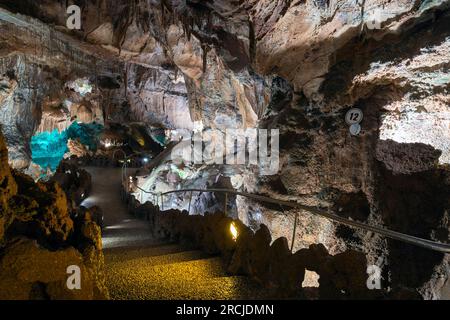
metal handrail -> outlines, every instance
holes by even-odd
[[[145,193],[150,194],[156,196],[162,195],[160,193],[156,193],[149,191],[147,191],[140,187],[136,185],[136,188]]]
[[[270,198],[265,196],[257,195],[230,189],[198,189],[194,188],[190,189],[186,189],[174,190],[158,194],[153,192],[147,191],[137,186],[138,189],[146,193],[155,195],[161,197],[161,206],[162,204],[162,197],[173,193],[198,192],[216,192],[228,194],[232,194],[246,197],[254,200],[281,205],[287,207],[300,209],[336,222],[352,227],[361,229],[379,234],[391,239],[397,240],[427,249],[444,253],[450,253],[450,244],[442,243],[417,237],[391,230],[382,227],[370,225],[342,217],[324,210],[294,202]]]
[[[156,193],[149,191],[147,191],[137,185],[136,184],[136,188],[145,193],[149,194],[153,196],[153,201],[156,197],[156,203],[158,206],[158,197],[161,197],[161,194]],[[161,205],[162,203],[162,198],[161,200]]]
[[[125,153],[124,163],[123,163],[121,172],[122,178],[122,185],[124,185],[126,181],[127,175],[128,161],[131,157],[136,156],[142,154],[142,152],[134,152],[130,154],[127,156]]]

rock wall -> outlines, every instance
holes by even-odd
[[[100,227],[95,223],[89,211],[77,216],[69,204],[64,191],[55,183],[35,183],[30,177],[11,170],[8,164],[8,154],[3,136],[0,134],[0,252],[0,285],[2,289],[0,293],[0,299],[4,300],[49,299],[107,299],[109,295],[105,282],[104,267],[104,260],[102,251]],[[79,289],[71,290],[67,285],[69,275],[67,270],[71,266],[76,266],[80,269],[81,285]]]
[[[140,12],[148,11],[149,28],[156,39],[166,47],[169,56],[185,75],[191,114],[194,120],[201,120],[204,128],[228,128],[245,127],[280,128],[280,174],[270,177],[258,177],[257,187],[250,178],[241,188],[279,198],[300,201],[305,204],[333,209],[344,216],[430,239],[439,234],[449,206],[447,199],[448,175],[446,167],[448,124],[445,106],[448,102],[448,1],[405,1],[399,2],[367,1],[359,4],[354,1],[245,1],[238,4],[224,1],[199,2],[157,1],[149,5],[141,3]],[[389,285],[411,286],[421,291],[426,298],[438,298],[449,284],[447,274],[439,285],[433,279],[448,272],[448,258],[437,253],[421,251],[365,232],[350,229],[301,212],[295,243],[297,250],[321,241],[334,255],[351,248],[366,252],[368,264],[378,264],[382,269]],[[237,198],[241,220],[257,229],[261,222],[268,226],[274,237],[290,237],[295,212],[287,212]],[[352,106],[363,110],[362,133],[357,137],[350,136],[344,115]],[[402,259],[400,252],[410,251],[409,259]],[[448,241],[448,231],[444,231],[442,241]],[[408,155],[407,148],[415,155],[414,160]],[[413,274],[406,272],[411,268],[417,271]]]
[[[183,78],[168,62],[160,46],[152,47],[150,39],[142,41],[148,45],[148,50],[128,47],[135,45],[135,33],[129,34],[130,39],[124,41],[122,45],[124,51],[119,53],[113,46],[101,45],[91,37],[86,37],[91,43],[85,42],[75,34],[70,34],[60,27],[53,27],[39,20],[0,9],[0,27],[1,31],[0,73],[1,77],[0,106],[2,110],[0,120],[10,153],[10,164],[15,168],[24,170],[30,166],[31,152],[29,145],[32,136],[38,133],[65,130],[74,122],[108,124],[137,122],[143,124],[171,128],[192,128],[187,101],[187,91]],[[136,26],[136,33],[144,32],[141,27]],[[150,56],[155,56],[154,62],[147,61]],[[37,9],[32,15],[39,15],[41,9]],[[9,9],[9,3],[1,3]],[[42,8],[50,9],[44,3]]]
[[[207,127],[248,127],[279,128],[281,162],[279,175],[260,178],[256,188],[250,178],[241,188],[279,198],[300,201],[305,204],[333,209],[344,216],[430,239],[441,233],[440,241],[448,241],[448,223],[440,232],[448,210],[448,171],[444,165],[447,151],[448,122],[445,106],[448,102],[449,87],[448,76],[448,1],[406,2],[367,1],[359,5],[353,2],[281,1],[246,1],[237,5],[221,1],[161,4],[163,14],[153,14],[152,25],[157,27],[155,38],[169,44],[174,61],[189,79],[190,106]],[[448,257],[437,253],[427,252],[357,230],[352,230],[300,211],[295,243],[296,249],[305,248],[314,243],[323,243],[334,255],[351,248],[367,253],[368,265],[375,264],[381,267],[390,286],[405,286],[417,288],[426,298],[440,298],[448,285]],[[267,224],[274,238],[282,236],[291,238],[294,214],[237,198],[241,220],[257,229],[260,223]],[[254,102],[250,108],[240,103],[238,86],[230,88],[224,80],[247,73],[258,73],[260,78],[270,77],[262,87],[269,93],[261,108]],[[362,134],[352,137],[344,120],[345,114],[352,106],[363,110]],[[381,12],[376,26],[372,17],[376,8]],[[229,107],[228,92],[233,92],[232,103]],[[401,253],[410,252],[407,259],[402,259]],[[203,71],[199,66],[203,56]],[[407,273],[412,267],[414,274]]]

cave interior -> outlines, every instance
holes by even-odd
[[[0,289],[0,300],[57,299],[387,299],[450,299],[450,0],[363,1],[219,0],[40,0],[0,0]],[[82,276],[79,291],[68,285],[67,275],[74,265]]]

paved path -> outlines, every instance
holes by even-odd
[[[264,298],[266,293],[247,278],[227,275],[223,266],[221,258],[209,256],[199,251],[188,251],[179,245],[163,243],[152,238],[149,224],[144,220],[137,219],[128,213],[127,207],[120,199],[121,170],[113,168],[98,168],[90,167],[85,169],[91,174],[93,186],[91,194],[82,204],[87,207],[97,205],[102,208],[104,216],[103,244],[105,260],[107,283],[112,299],[124,300],[129,299],[239,299]]]

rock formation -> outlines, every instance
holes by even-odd
[[[101,244],[101,231],[88,212],[74,221],[72,217],[72,210],[67,200],[65,193],[57,183],[53,182],[45,183],[35,183],[32,178],[16,171],[12,172],[8,164],[8,154],[3,137],[0,133],[0,182],[1,219],[0,230],[0,285],[3,289],[0,293],[0,299],[108,299],[108,291],[105,283],[104,270],[104,263]],[[68,269],[71,265],[80,269],[81,289],[72,291],[67,285],[68,277]]]

